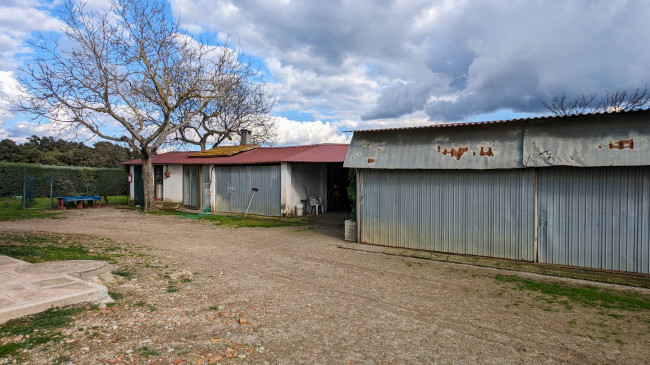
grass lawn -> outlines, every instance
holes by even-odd
[[[21,209],[21,200],[17,199],[0,198],[0,221],[9,221],[36,218],[59,218],[62,211],[50,210],[50,202],[49,198],[36,198],[30,208],[25,209]],[[108,196],[109,205],[126,205],[128,197],[124,194],[119,196]],[[55,199],[53,203],[54,208],[56,208],[57,201]]]
[[[235,227],[261,227],[268,228],[286,226],[297,226],[314,224],[309,218],[294,218],[258,216],[250,215],[246,217],[242,214],[221,214],[217,215],[209,214],[197,214],[173,211],[153,211],[146,214],[159,215],[172,215],[188,219],[198,219],[210,221],[220,226]]]
[[[111,254],[105,253],[92,252],[81,243],[84,241],[83,236],[61,234],[50,234],[26,232],[22,233],[7,233],[0,233],[0,255],[4,255],[16,258],[27,262],[34,263],[53,261],[70,260],[100,260],[112,262],[114,260]]]
[[[645,295],[632,291],[615,291],[604,289],[600,289],[592,285],[576,286],[553,282],[545,282],[528,279],[515,275],[506,275],[499,274],[495,275],[495,280],[505,283],[513,283],[517,290],[535,292],[542,294],[537,298],[549,303],[559,303],[565,305],[569,311],[574,307],[569,303],[580,304],[586,307],[597,307],[633,311],[645,311],[650,310],[650,296]],[[564,297],[564,301],[559,299]]]

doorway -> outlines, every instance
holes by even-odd
[[[183,208],[196,210],[210,208],[210,180],[211,166],[185,165],[183,168]]]
[[[199,166],[195,165],[184,165],[183,168],[183,202],[184,208],[191,209],[199,209],[199,197],[200,193],[198,180],[199,172]]]

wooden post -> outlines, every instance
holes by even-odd
[[[23,185],[22,204],[22,209],[26,209],[26,187],[27,175],[26,168],[24,168]]]
[[[50,190],[50,209],[53,209],[53,178],[51,179]]]

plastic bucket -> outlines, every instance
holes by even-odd
[[[302,204],[297,204],[295,208],[296,212],[296,216],[300,217],[303,216],[304,212],[304,205]]]

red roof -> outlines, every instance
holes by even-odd
[[[200,157],[189,157],[190,154],[196,153],[196,151],[172,152],[165,153],[153,156],[153,164],[189,164],[212,165],[231,165],[262,164],[286,162],[311,162],[315,163],[336,162],[343,162],[348,149],[348,144],[321,144],[314,145],[283,147],[262,147],[246,151],[230,156]],[[126,165],[141,165],[141,160],[139,159],[129,161],[122,163]]]

